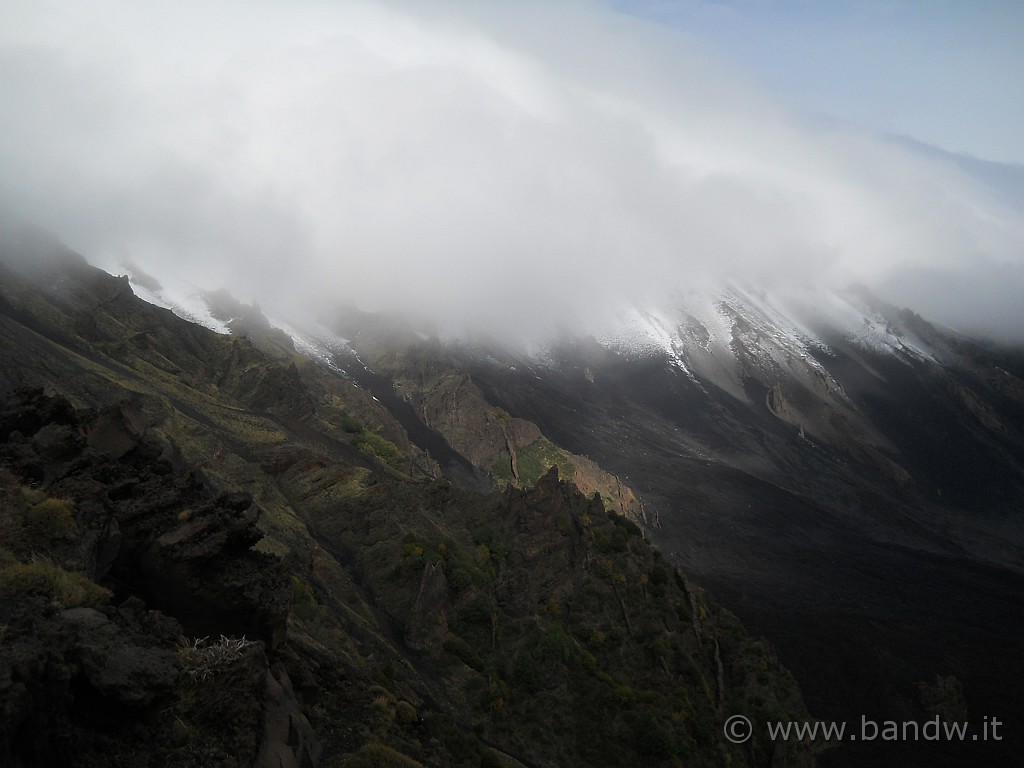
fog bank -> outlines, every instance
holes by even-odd
[[[625,302],[664,303],[677,291],[732,278],[790,292],[861,281],[941,322],[1024,339],[1020,317],[1008,312],[1023,288],[1024,230],[1020,206],[965,163],[833,123],[801,119],[774,102],[745,75],[680,33],[587,3],[519,4],[512,16],[497,5],[296,2],[39,2],[3,4],[6,21],[0,32],[0,204],[57,232],[68,244],[110,270],[129,260],[156,274],[168,271],[287,313],[348,301],[368,310],[410,310],[451,331],[470,329],[530,339],[561,329],[583,330]]]

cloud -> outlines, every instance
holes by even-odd
[[[370,309],[407,310],[428,317],[441,327],[534,336],[562,328],[584,329],[624,301],[661,302],[696,283],[741,279],[783,289],[856,280],[892,287],[895,299],[912,295],[892,275],[950,276],[978,264],[1018,266],[1024,253],[1020,214],[953,161],[839,127],[803,124],[689,39],[588,3],[523,4],[513,18],[498,5],[283,2],[53,2],[11,4],[0,38],[0,202],[51,228],[88,257],[112,267],[126,258],[159,272],[170,269],[286,313],[345,301]],[[962,301],[978,319],[997,304],[968,295]]]

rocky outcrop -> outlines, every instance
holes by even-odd
[[[126,402],[79,416],[35,390],[15,394],[0,414],[0,423],[36,424],[35,435],[9,440],[0,453],[17,476],[42,479],[49,495],[82,499],[78,506],[79,527],[83,530],[73,560],[84,565],[91,578],[109,581],[116,589],[129,588],[153,605],[177,617],[190,634],[234,634],[262,638],[272,649],[284,639],[289,594],[277,558],[251,549],[263,537],[255,525],[260,512],[246,493],[213,495],[193,473],[176,471],[166,457],[173,451],[156,438],[146,435],[138,411]],[[63,423],[38,424],[43,417],[27,419],[24,410],[34,402],[43,413],[59,414]]]
[[[90,423],[84,426],[83,430],[86,443],[92,450],[115,459],[119,458],[139,444],[144,433],[144,423],[141,415],[131,403],[125,401],[97,412]]]
[[[0,594],[0,627],[5,651],[0,657],[0,764],[16,766],[54,765],[251,765],[262,754],[266,765],[314,766],[319,746],[283,670],[272,671],[267,655],[284,642],[290,592],[277,557],[252,550],[262,536],[254,524],[261,513],[246,493],[212,494],[194,474],[174,465],[170,448],[146,430],[139,408],[125,401],[97,411],[76,412],[67,401],[32,389],[6,395],[0,408],[2,483],[0,562],[4,569]],[[197,675],[196,649],[209,641],[183,642],[185,636],[222,638],[225,647],[242,649]]]
[[[86,607],[57,611],[45,603],[29,599],[19,606],[5,600],[0,606],[0,616],[5,632],[0,669],[0,764],[11,766],[66,765],[101,766],[105,748],[129,749],[141,756],[155,743],[170,736],[159,719],[160,710],[172,705],[181,669],[174,647],[181,628],[174,620],[153,611],[133,610],[133,606],[102,612]]]
[[[409,379],[401,381],[401,390],[417,403],[419,414],[423,421],[446,438],[453,448],[478,468],[490,473],[501,486],[530,487],[553,466],[560,466],[564,475],[587,497],[598,491],[608,508],[649,525],[642,505],[631,489],[618,478],[603,470],[591,459],[568,452],[551,443],[533,422],[514,417],[489,403],[484,394],[468,375],[442,375],[422,386]]]
[[[59,618],[64,627],[73,631],[76,635],[68,656],[92,689],[102,697],[129,706],[150,707],[157,699],[167,699],[172,691],[180,671],[180,664],[172,647],[149,647],[130,642],[125,631],[110,621],[106,615],[92,608],[80,607],[63,611]],[[177,629],[169,620],[164,627]]]
[[[498,461],[508,463],[511,471],[517,451],[541,438],[541,431],[532,423],[514,418],[490,405],[469,376],[440,376],[431,385],[420,390],[407,381],[403,386],[403,392],[415,393],[420,415],[424,423],[440,432],[458,452],[476,466],[487,469]]]
[[[312,768],[319,763],[322,748],[298,701],[289,676],[285,669],[267,670],[265,677],[262,740],[253,768]]]
[[[410,615],[406,635],[406,640],[410,647],[422,650],[432,646],[439,646],[448,628],[446,612],[448,593],[448,583],[443,569],[438,563],[428,563],[424,568],[418,594]]]
[[[178,513],[181,524],[155,538],[146,536],[134,553],[126,554],[116,562],[114,572],[120,578],[146,590],[153,603],[176,615],[181,616],[192,634],[203,635],[219,633],[261,638],[272,650],[284,640],[288,598],[277,558],[250,549],[263,537],[254,525],[259,512],[247,494],[234,493],[221,496],[196,508],[187,508]],[[121,524],[122,536],[140,540],[134,535],[136,519]]]

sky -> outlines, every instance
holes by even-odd
[[[711,50],[741,67],[790,106],[802,112],[846,121],[872,132],[908,136],[943,149],[995,161],[1024,164],[1024,97],[1019,94],[1024,68],[1021,41],[1024,30],[1024,5],[1017,0],[742,0],[707,2],[692,0],[615,0],[612,7],[683,30]]]
[[[177,0],[0,0],[0,206],[48,227],[75,249],[114,272],[129,261],[158,274],[168,271],[285,314],[352,301],[364,309],[412,311],[448,331],[472,330],[530,338],[565,330],[584,332],[625,304],[666,305],[684,291],[732,280],[790,293],[862,282],[924,315],[963,330],[1024,342],[1024,142],[1024,98],[1019,93],[1024,57],[1014,44],[1024,26],[1017,3],[757,1],[629,0],[500,3],[300,0]]]

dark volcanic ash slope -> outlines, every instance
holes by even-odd
[[[472,382],[490,406],[531,423],[560,448],[592,459],[638,493],[653,540],[769,638],[801,677],[818,716],[859,723],[861,718],[924,721],[930,714],[938,678],[964,693],[968,716],[1024,723],[1024,661],[1019,652],[1024,622],[1024,358],[1018,352],[991,349],[933,327],[912,313],[895,310],[860,289],[842,298],[845,313],[859,312],[855,323],[838,323],[826,312],[804,310],[804,320],[790,325],[735,291],[714,312],[729,331],[719,342],[698,318],[683,314],[671,350],[627,349],[592,340],[567,342],[538,359],[482,345],[449,347],[431,359],[428,345],[353,335],[361,358],[381,361],[396,379],[410,379],[430,363]],[[1019,754],[1024,733],[1007,725],[1001,744],[848,744],[823,759],[833,765],[957,765]]]
[[[659,522],[651,537],[776,644],[803,681],[818,716],[854,721],[861,717],[921,720],[925,715],[918,684],[952,675],[962,682],[970,715],[1022,722],[1024,663],[1019,651],[1024,622],[1024,520],[1024,390],[1017,356],[993,352],[935,330],[916,317],[889,309],[896,323],[909,322],[941,352],[944,362],[866,348],[835,330],[823,329],[816,360],[842,392],[843,409],[819,407],[795,377],[749,370],[739,376],[747,396],[745,402],[709,382],[694,379],[662,358],[630,359],[586,344],[564,349],[558,364],[537,369],[474,365],[471,375],[492,402],[535,423],[558,444],[589,456],[630,483]],[[1008,730],[1005,744],[925,751],[918,745],[875,745],[863,753],[851,744],[831,757],[835,764],[952,765],[988,754],[1013,754],[1024,745]],[[826,428],[803,416],[817,408]]]

